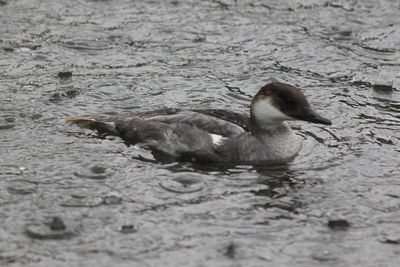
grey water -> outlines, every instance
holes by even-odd
[[[0,266],[375,266],[400,266],[400,2],[395,0],[286,0],[254,1],[213,0],[197,1],[169,0],[165,1],[95,0],[58,1],[46,0],[2,0],[0,7]],[[212,166],[181,162],[161,162],[154,159],[149,151],[136,147],[129,147],[117,138],[99,136],[94,133],[63,122],[63,118],[94,114],[109,114],[142,111],[166,107],[195,108],[223,108],[247,113],[250,99],[271,77],[300,87],[316,110],[334,122],[330,127],[298,122],[290,123],[304,139],[303,147],[298,157],[285,166]]]

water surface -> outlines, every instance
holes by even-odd
[[[281,1],[88,1],[12,0],[0,2],[0,223],[0,266],[207,266],[399,266],[400,262],[400,130],[400,43],[399,2],[388,0],[319,1],[315,0]],[[317,111],[334,121],[331,127],[296,122],[291,124],[305,140],[299,156],[290,164],[273,168],[248,166],[228,166],[224,168],[183,163],[166,163],[154,161],[147,150],[126,146],[117,138],[100,138],[93,133],[62,122],[62,118],[91,114],[141,111],[165,107],[197,108],[212,107],[248,112],[248,99],[272,77],[301,87]]]

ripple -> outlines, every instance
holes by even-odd
[[[5,1],[7,10],[0,17],[3,29],[0,44],[0,81],[4,90],[0,90],[0,132],[3,136],[0,148],[1,215],[5,223],[1,230],[3,258],[12,255],[17,265],[35,264],[38,259],[57,265],[72,265],[77,258],[84,267],[95,261],[125,262],[139,259],[145,265],[165,265],[165,258],[156,256],[168,254],[167,265],[183,266],[189,262],[200,262],[208,266],[221,265],[221,258],[228,265],[248,261],[251,266],[317,266],[330,265],[353,266],[356,261],[361,266],[379,262],[386,266],[396,266],[399,238],[400,189],[398,184],[400,141],[398,128],[400,116],[399,42],[398,3],[393,0],[371,1],[321,0],[272,0],[266,5],[251,0],[183,1],[93,1]],[[335,121],[331,128],[299,122],[296,133],[304,137],[303,148],[295,159],[280,170],[270,170],[261,166],[227,166],[159,161],[148,151],[125,146],[118,138],[100,139],[58,123],[58,118],[104,113],[134,112],[167,107],[196,108],[218,108],[247,113],[249,100],[270,76],[303,88],[311,104]],[[333,221],[329,229],[329,219],[338,220],[343,215],[353,225],[343,232]],[[52,214],[59,209],[63,218],[42,220],[37,214]],[[25,258],[26,239],[33,239]],[[74,213],[80,220],[67,222]],[[80,228],[81,222],[85,227],[85,233]],[[131,204],[128,196],[135,196]]]
[[[73,196],[72,198],[60,203],[60,206],[69,207],[95,207],[99,206],[103,204],[103,199],[100,197],[79,197]]]
[[[84,178],[96,180],[103,180],[107,178],[113,174],[107,169],[107,167],[100,165],[95,165],[86,170],[86,168],[79,171],[74,172],[74,175],[80,178]]]
[[[16,194],[23,195],[30,194],[36,192],[37,188],[37,184],[33,182],[26,180],[13,180],[15,181],[11,181],[12,186],[11,184],[7,189],[7,191],[11,194]]]
[[[69,239],[78,235],[79,233],[77,229],[66,225],[63,219],[59,217],[53,217],[50,222],[36,223],[27,224],[25,227],[25,233],[30,237],[36,239],[41,239],[45,240],[48,239],[56,240],[65,239]]]
[[[299,258],[303,258],[303,262],[308,260],[306,259],[322,262],[332,261],[336,261],[339,259],[338,248],[332,249],[325,244],[317,241],[298,241],[285,246],[283,253],[297,259]],[[313,266],[315,265],[310,263],[305,266]]]
[[[112,205],[119,204],[121,203],[123,199],[119,193],[115,192],[111,192],[101,196],[93,196],[86,195],[92,193],[91,191],[87,192],[83,192],[82,194],[76,194],[78,193],[71,194],[70,198],[64,201],[59,204],[60,206],[69,207],[97,207],[103,205]]]
[[[167,191],[174,193],[192,193],[197,192],[203,190],[203,189],[205,185],[201,178],[192,176],[185,176],[169,179],[164,180],[159,183],[160,187],[166,190]]]
[[[12,123],[8,124],[0,124],[0,130],[6,130],[11,129],[15,127],[15,124],[11,124]]]
[[[22,166],[12,165],[0,165],[0,176],[3,175],[22,175],[26,168]]]
[[[399,49],[400,41],[400,27],[396,26],[388,27],[378,29],[374,28],[366,31],[360,34],[359,35],[364,44],[365,48],[378,52],[387,53],[394,52]]]
[[[400,245],[400,232],[397,224],[395,223],[391,224],[385,224],[383,229],[382,229],[378,239],[379,242],[394,245]]]
[[[291,212],[293,212],[302,205],[302,204],[294,199],[287,197],[283,197],[283,198],[272,200],[264,204],[257,204],[254,206],[266,209],[275,208],[281,209],[284,210]]]
[[[338,255],[333,254],[332,251],[330,251],[326,249],[316,249],[311,253],[311,257],[316,260],[322,262],[324,262],[336,260],[339,258]]]
[[[100,41],[102,40],[84,39],[74,39],[72,40],[66,40],[61,43],[62,46],[71,49],[81,51],[98,51],[110,49],[113,47],[111,46],[110,46],[108,42]]]
[[[50,96],[49,101],[54,103],[58,103],[65,99],[72,99],[76,97],[80,94],[80,90],[76,88],[63,88],[63,90],[61,90],[55,93]]]
[[[394,89],[400,89],[400,78],[399,74],[400,68],[398,66],[388,69],[385,67],[380,68],[378,73],[373,84],[373,87],[376,92],[387,94],[391,93]]]

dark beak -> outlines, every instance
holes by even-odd
[[[331,125],[332,124],[330,120],[323,117],[316,112],[312,109],[310,107],[306,107],[303,112],[302,116],[298,117],[298,119],[315,123],[327,125]]]

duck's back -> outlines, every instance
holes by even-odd
[[[103,115],[80,118],[67,119],[67,121],[74,122],[82,127],[98,131],[101,133],[120,136],[127,144],[135,144],[140,143],[154,151],[162,152],[173,157],[206,161],[225,161],[228,159],[224,153],[218,151],[217,147],[226,142],[247,132],[249,128],[249,117],[243,114],[217,109],[190,110],[170,109],[163,109],[154,111],[119,115]]]
[[[192,125],[206,132],[225,137],[231,137],[236,136],[244,132],[249,131],[250,120],[248,116],[243,114],[219,109],[198,109],[186,110],[171,108],[163,109],[145,112],[113,115],[99,115],[77,118],[66,119],[66,121],[76,123],[81,127],[99,131],[106,134],[119,135],[118,131],[116,131],[116,125],[133,119],[138,119],[146,121],[158,121],[167,124],[182,123]],[[123,130],[123,125],[119,127]]]

